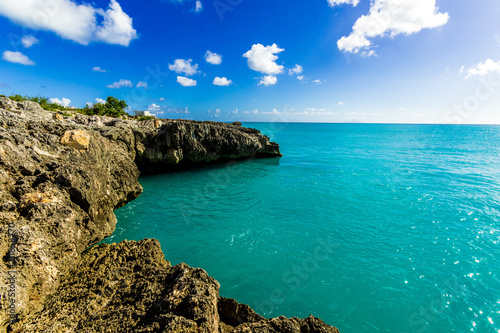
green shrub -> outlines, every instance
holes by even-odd
[[[18,94],[8,96],[12,100],[18,102],[28,101],[32,101],[38,103],[44,109],[50,111],[60,110],[65,111],[70,110],[74,112],[81,113],[87,115],[94,115],[116,117],[120,117],[126,115],[125,109],[128,105],[124,100],[120,100],[114,97],[109,96],[104,104],[96,104],[92,107],[87,106],[82,109],[76,109],[64,107],[58,104],[54,103],[50,103],[49,99],[45,97],[36,97],[22,96]],[[69,116],[72,114],[66,114]]]
[[[83,110],[82,108],[82,113],[89,115],[96,115],[103,116],[118,117],[123,116],[128,114],[124,110],[128,105],[124,100],[120,100],[114,97],[109,96],[104,104],[98,103],[92,107],[86,106]]]
[[[18,94],[15,95],[8,96],[10,97],[8,98],[16,102],[31,101],[38,103],[43,109],[50,111],[59,110],[64,110],[68,109],[56,103],[50,103],[48,98],[44,97],[38,97],[22,96]]]
[[[155,117],[149,116],[140,116],[136,119],[139,121],[143,121],[147,120],[156,119]]]

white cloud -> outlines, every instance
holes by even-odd
[[[195,75],[198,71],[198,66],[197,64],[193,65],[191,65],[192,59],[187,60],[181,59],[176,59],[173,64],[169,64],[169,69],[176,72],[177,74],[181,74],[183,73],[188,76]]]
[[[214,85],[221,86],[228,86],[232,84],[233,83],[232,80],[229,80],[225,77],[219,78],[221,77],[216,77],[213,82]]]
[[[196,86],[197,85],[197,81],[186,77],[178,76],[177,77],[177,82],[183,86],[186,87]]]
[[[462,74],[465,70],[465,66],[461,66],[461,68],[459,70],[459,74]]]
[[[161,110],[161,106],[158,105],[154,103],[150,105],[149,105],[147,109],[149,111],[150,111],[154,112],[159,111]]]
[[[4,51],[2,59],[4,60],[12,63],[16,63],[24,65],[34,65],[36,64],[32,61],[25,55],[20,52]]]
[[[147,82],[139,81],[136,86],[138,88],[142,87],[146,89],[148,88],[148,86]]]
[[[296,64],[294,68],[288,70],[290,76],[294,75],[298,74],[297,75],[302,73],[303,71],[303,67],[297,64]]]
[[[361,53],[361,56],[365,58],[373,56],[377,57],[377,55],[375,51],[373,50],[366,50]]]
[[[112,44],[127,46],[132,40],[137,38],[136,30],[132,26],[132,20],[121,8],[120,4],[115,0],[111,0],[107,10],[96,8],[89,4],[78,4],[72,0],[51,0],[49,4],[46,0],[18,0],[14,1],[0,1],[0,15],[5,16],[15,23],[36,30],[44,30],[53,32],[65,39],[71,40],[87,46],[90,42],[97,41]],[[98,24],[98,20],[102,17],[102,24]]]
[[[411,34],[416,33],[426,28],[434,28],[447,24],[449,17],[448,13],[439,13],[436,4],[436,0],[375,0],[371,2],[370,14],[362,16],[354,23],[353,30],[349,36],[340,38],[337,43],[339,49],[347,52],[356,53],[362,49],[369,49],[372,45],[370,38],[387,36],[394,37],[400,34]]]
[[[72,101],[66,98],[62,98],[61,100],[57,98],[50,98],[49,101],[51,103],[58,104],[64,107],[68,107],[70,104],[71,102]]]
[[[195,4],[195,12],[197,12],[198,13],[202,11],[203,7],[202,2],[198,0],[197,0]]]
[[[93,67],[92,71],[104,73],[107,72],[106,70],[101,68],[102,67]]]
[[[214,65],[218,65],[222,63],[222,56],[216,53],[210,52],[212,51],[207,50],[205,56],[205,60],[209,63]]]
[[[279,54],[285,50],[280,48],[275,44],[265,47],[261,44],[254,44],[251,49],[242,56],[248,59],[247,61],[248,67],[253,70],[264,74],[273,75],[281,74],[284,70],[284,66],[279,65],[275,62],[279,57],[275,54]]]
[[[312,83],[321,84],[323,83],[321,80],[317,79],[315,80],[313,80]]]
[[[276,110],[278,109],[274,108],[272,112],[262,112],[262,114],[273,114],[278,115],[282,113]]]
[[[90,102],[86,102],[86,106],[90,108],[93,108],[94,107],[94,103]]]
[[[159,98],[159,101],[163,101],[167,100],[163,97]]]
[[[22,45],[26,48],[29,48],[34,45],[38,43],[39,41],[38,39],[33,36],[29,35],[30,36],[23,36],[21,40]]]
[[[173,109],[169,108],[168,107],[167,112],[171,113],[184,114],[191,114],[188,107],[184,107],[186,108],[179,108]],[[157,112],[158,114],[162,114],[165,112],[161,111],[163,112]]]
[[[111,0],[109,7],[109,9],[104,12],[103,10],[98,10],[98,13],[102,15],[104,19],[102,26],[98,27],[96,34],[97,39],[106,43],[112,44],[116,44],[124,46],[128,46],[132,40],[137,39],[137,33],[132,24],[132,18],[123,12],[122,8],[116,0]]]
[[[96,98],[96,100],[95,98],[96,104],[105,104],[106,102],[106,100],[100,98]]]
[[[112,89],[119,89],[125,87],[133,87],[133,85],[131,81],[122,79],[121,80],[110,85],[108,85],[105,87]]]
[[[297,76],[297,79],[301,81],[303,81],[304,77],[303,75],[299,75],[301,76]]]
[[[243,111],[244,114],[258,114],[258,110],[256,109],[255,109],[251,111]]]
[[[328,2],[329,6],[333,7],[337,5],[348,4],[353,4],[351,5],[356,6],[359,4],[359,0],[328,0]]]
[[[478,76],[484,76],[495,72],[500,73],[500,61],[496,62],[491,59],[487,59],[484,63],[480,63],[476,66],[472,67],[467,70],[468,74],[466,78],[477,75]]]
[[[340,105],[345,105],[345,102],[341,101],[337,104]]]
[[[272,75],[266,75],[268,76],[264,76],[259,83],[259,85],[263,85],[267,86],[274,85],[277,83],[277,77]]]

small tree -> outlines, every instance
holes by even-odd
[[[91,115],[98,115],[103,116],[118,117],[126,115],[125,109],[128,105],[124,100],[120,100],[114,97],[109,96],[104,104],[100,103],[93,104],[93,107],[88,107],[88,106],[84,109],[86,114]]]

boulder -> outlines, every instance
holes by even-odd
[[[70,147],[77,149],[86,150],[89,148],[90,141],[90,137],[88,133],[86,131],[80,130],[71,130],[65,132],[60,141],[61,144]]]

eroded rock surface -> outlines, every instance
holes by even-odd
[[[146,239],[138,242],[127,241],[111,245],[104,244],[93,248],[84,253],[76,268],[63,278],[57,292],[45,304],[44,308],[24,323],[22,328],[24,332],[186,332],[317,332],[338,333],[338,330],[327,325],[317,318],[310,317],[303,320],[283,317],[267,320],[255,313],[250,307],[237,303],[235,300],[219,297],[219,284],[203,270],[192,268],[183,263],[172,267],[165,259],[157,240]]]
[[[157,241],[126,242],[118,245],[104,245],[84,250],[113,233],[116,221],[113,211],[140,195],[142,189],[137,180],[140,172],[169,172],[198,163],[253,156],[281,156],[278,146],[256,130],[244,128],[239,124],[225,124],[209,122],[165,121],[150,124],[104,117],[77,115],[71,117],[43,110],[38,104],[31,102],[18,103],[0,96],[0,249],[2,257],[0,264],[0,329],[31,332],[232,332],[259,324],[269,328],[274,327],[248,307],[218,296],[218,283],[200,269],[194,269],[183,264],[172,267],[165,259]],[[278,325],[303,328],[310,324],[294,320]],[[19,322],[11,326],[10,310],[13,306]]]

